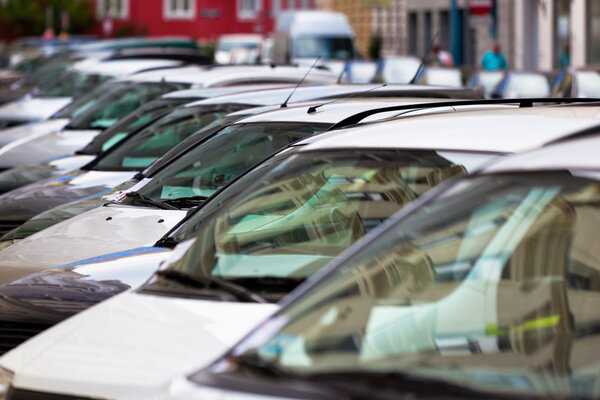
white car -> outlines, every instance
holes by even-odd
[[[157,169],[128,190],[127,196],[119,203],[97,208],[51,226],[0,251],[0,283],[41,270],[104,254],[153,244],[185,217],[189,209],[198,205],[243,171],[270,154],[301,138],[323,131],[343,119],[362,111],[398,105],[399,101],[353,101],[347,100],[325,105],[316,112],[308,113],[309,106],[281,109],[277,106],[269,106],[273,111],[244,118],[216,131],[210,129],[191,137],[193,145],[186,145],[182,153],[167,164]],[[102,188],[103,182],[113,175],[115,185],[132,177],[136,171],[121,170],[116,172],[99,170],[73,177],[67,176],[40,182],[37,196],[28,192],[29,185],[1,196],[0,208],[5,216],[28,212],[28,208],[35,207],[39,197],[44,202],[44,191],[49,190],[47,201],[51,200],[53,186],[58,185],[74,194],[88,186]],[[62,246],[55,247],[56,240],[63,242],[67,237],[73,239],[67,249]],[[128,157],[117,157],[119,167]],[[411,100],[409,104],[417,104],[419,100]],[[195,104],[212,101],[204,100]],[[40,250],[45,255],[40,258]]]
[[[97,99],[98,94],[94,93],[79,99],[57,114],[56,118],[69,118],[70,122],[63,130],[48,132],[30,139],[25,138],[18,142],[0,148],[0,170],[22,165],[27,163],[44,161],[52,158],[70,154],[89,143],[100,130],[111,126],[122,117],[144,103],[136,95],[149,101],[150,94],[154,97],[170,91],[192,87],[203,88],[265,83],[298,83],[306,74],[308,69],[299,67],[237,66],[213,67],[188,66],[188,67],[153,70],[133,75],[108,83],[106,92],[102,92],[103,98]],[[303,81],[307,83],[335,83],[337,76],[327,71],[312,70]],[[96,89],[102,90],[104,86]]]
[[[51,187],[42,184],[34,186],[41,189],[33,197],[28,189],[26,194],[21,190],[4,195],[0,207],[0,233],[4,234],[0,247],[3,248],[46,227],[104,204],[116,192],[127,189],[133,184],[159,169],[172,158],[177,156],[189,146],[195,145],[198,136],[194,135],[172,149],[142,174],[135,175],[141,177],[131,184],[120,185],[107,194],[111,187],[107,181],[102,186],[70,186],[72,179],[79,175],[72,174],[51,180]],[[381,97],[399,97],[470,98],[477,93],[470,91],[412,85],[388,85],[384,87],[377,85],[314,85],[295,88],[266,89],[214,97],[188,106],[217,107],[274,104],[279,105],[258,109],[252,109],[219,119],[218,124],[229,124],[247,114],[253,114],[275,108],[289,100],[302,101],[321,99],[333,101],[337,98],[350,97],[355,99]],[[77,162],[90,161],[92,156],[99,153],[129,130],[128,126],[138,124],[138,113],[144,113],[146,108],[141,108],[99,135],[75,157],[60,158],[41,165],[17,167],[0,174],[0,179],[7,178],[0,182],[0,188],[12,186],[26,179],[37,181],[36,177],[44,173],[55,171],[64,166],[70,172],[77,168],[71,168]],[[163,102],[179,101],[199,95],[211,97],[205,91],[212,92],[254,87],[250,85],[224,88],[180,90],[163,96]],[[24,220],[49,205],[44,201],[62,202],[71,201],[82,196],[86,199],[49,209],[24,222]],[[17,204],[18,210],[11,208],[11,204]],[[119,170],[112,166],[110,170],[115,171]],[[71,196],[66,191],[70,187]],[[100,194],[91,198],[95,192]],[[37,206],[29,207],[30,203]],[[154,107],[153,103],[147,107]]]
[[[105,81],[151,69],[181,66],[183,62],[171,60],[155,60],[149,59],[141,60],[117,60],[101,61],[93,59],[88,59],[76,63],[62,75],[55,77],[55,81],[40,90],[34,97],[30,96],[0,106],[0,126],[5,128],[25,123],[46,120],[64,107],[71,103],[74,98],[86,93]]]
[[[571,114],[576,108],[561,111],[555,108],[548,111],[525,109],[448,114],[406,119],[345,129],[311,137],[271,157],[236,180],[197,212],[196,238],[181,244],[172,254],[167,268],[163,268],[141,288],[118,295],[53,327],[4,355],[0,360],[2,381],[12,395],[112,399],[162,387],[175,377],[183,375],[210,363],[277,308],[276,302],[392,214],[440,182],[478,167],[497,156],[543,144],[566,135],[567,128],[585,128]],[[396,277],[392,268],[385,271],[389,277]]]
[[[306,285],[286,306],[210,367],[174,380],[169,386],[153,394],[140,392],[127,399],[162,400],[189,400],[393,398],[593,398],[597,397],[599,339],[598,324],[600,252],[595,244],[599,229],[600,190],[599,161],[600,137],[596,136],[568,141],[525,154],[505,158],[468,178],[458,179],[408,211],[397,214],[379,233],[351,249],[310,285]],[[202,347],[199,342],[190,343],[190,349]]]

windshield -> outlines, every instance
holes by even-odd
[[[338,254],[401,208],[443,180],[465,172],[465,168],[434,152],[422,151],[369,150],[365,151],[331,151],[298,153],[271,166],[268,173],[251,173],[235,184],[243,185],[243,193],[224,205],[222,198],[227,198],[227,191],[236,191],[236,185],[229,187],[220,198],[212,201],[196,215],[186,222],[187,230],[197,230],[196,241],[191,250],[171,268],[199,277],[218,277],[236,281],[260,278],[292,279],[298,283],[311,275],[335,258]],[[208,218],[212,208],[216,209],[213,216]]]
[[[490,393],[534,394],[544,396],[594,398],[598,396],[598,334],[600,326],[600,251],[596,243],[600,210],[600,175],[596,172],[578,176],[563,172],[482,176],[463,180],[388,229],[358,251],[278,316],[286,325],[257,348],[242,343],[238,351],[263,359],[266,364],[307,375],[341,372],[404,373],[453,383]]]
[[[178,158],[174,162],[158,172],[149,183],[139,190],[141,194],[155,201],[171,201],[179,198],[196,197],[202,200],[216,192],[222,186],[251,166],[276,151],[302,138],[322,131],[328,127],[322,124],[300,123],[257,123],[233,125],[225,128],[205,142]]]
[[[93,141],[84,148],[77,153],[82,154],[98,155],[108,150],[135,131],[144,127],[167,113],[173,108],[185,103],[190,100],[173,98],[174,99],[158,99],[146,104],[124,117],[115,124],[95,137]]]
[[[150,165],[169,150],[190,135],[229,112],[237,111],[245,107],[229,104],[218,106],[201,106],[178,109],[148,126],[139,132],[113,151],[109,153],[95,165],[94,170],[140,170]]]
[[[260,47],[260,42],[254,42],[234,41],[220,41],[218,47],[218,51],[230,51],[234,49],[238,49],[242,48],[243,49],[256,50]]]
[[[23,82],[23,86],[29,86],[34,87],[48,83],[52,83],[56,81],[56,77],[61,75],[65,71],[74,64],[74,61],[60,59],[62,60],[53,61],[44,64],[33,73],[25,78]]]
[[[344,37],[299,37],[293,41],[295,58],[313,58],[320,57],[323,59],[337,59],[344,60],[354,58],[352,38]]]
[[[71,118],[71,123],[67,126],[71,129],[105,129],[110,127],[123,117],[149,101],[165,93],[188,88],[188,84],[164,83],[138,83],[126,82],[115,84],[108,81],[109,85],[103,85],[91,96],[89,95],[63,110],[58,116],[62,118]]]
[[[73,70],[74,71],[68,71],[62,74],[57,79],[56,77],[38,85],[37,97],[76,97],[87,92],[103,82],[113,78],[113,76],[93,73],[89,74]]]
[[[577,91],[578,89],[577,97],[600,97],[600,74],[596,71],[576,71],[577,77]]]

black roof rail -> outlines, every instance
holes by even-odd
[[[600,98],[520,98],[518,99],[493,99],[471,100],[459,100],[412,104],[406,104],[395,106],[385,107],[363,111],[346,118],[333,125],[330,129],[338,129],[357,124],[367,117],[381,113],[397,111],[421,109],[427,109],[471,105],[519,104],[519,107],[532,107],[534,103],[590,103],[599,102]],[[312,113],[316,111],[313,106],[308,109],[307,113]]]

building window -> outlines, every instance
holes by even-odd
[[[238,10],[237,15],[238,13],[238,19],[256,19],[261,11],[261,0],[237,0]]]
[[[195,5],[195,0],[163,0],[163,14],[165,19],[194,19],[196,14]]]
[[[97,15],[99,19],[103,19],[108,13],[114,19],[127,19],[129,16],[129,0],[97,0]]]

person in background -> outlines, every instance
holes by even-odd
[[[484,55],[482,59],[481,64],[484,70],[491,71],[508,68],[508,64],[504,56],[501,51],[500,46],[498,42],[493,42],[492,49],[487,51]]]
[[[453,67],[454,65],[454,61],[452,56],[450,52],[441,49],[439,43],[434,43],[431,48],[431,53],[428,59],[428,65],[432,66]]]

